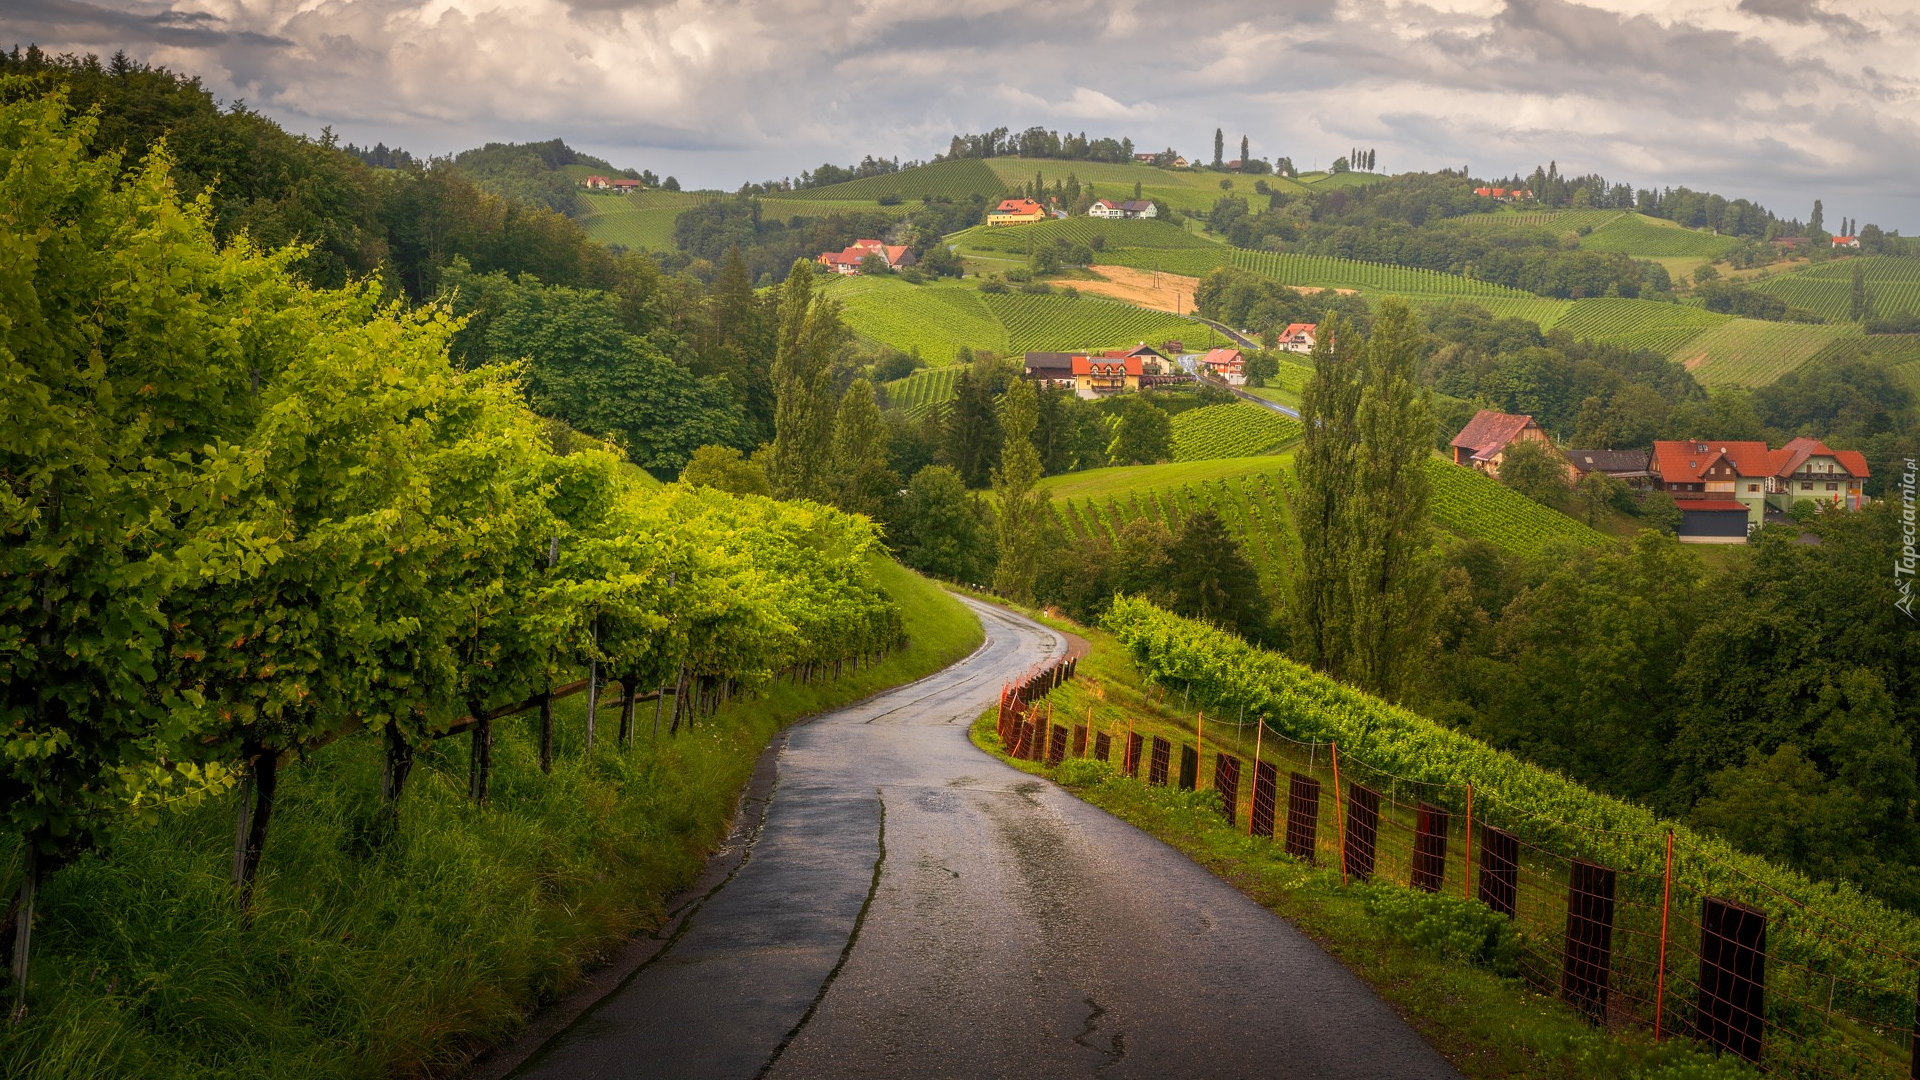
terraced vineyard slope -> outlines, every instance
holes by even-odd
[[[1445,297],[1539,299],[1532,294],[1454,274],[1323,256],[1266,252],[1219,246],[1195,249],[1123,249],[1102,253],[1101,262],[1200,277],[1223,265],[1235,265],[1292,286],[1331,288],[1435,298]]]
[[[824,292],[841,303],[843,320],[859,335],[906,352],[915,352],[933,365],[950,361],[960,346],[1006,352],[1010,347],[1006,328],[977,289],[959,284],[933,283],[918,286],[892,276],[857,276],[832,279]]]
[[[1597,298],[1574,301],[1571,308],[1553,325],[1583,339],[1589,338],[1637,349],[1647,349],[1671,355],[1706,330],[1732,320],[1731,316],[1709,312],[1702,308],[1655,301],[1634,299]]]
[[[1049,245],[1058,240],[1092,244],[1097,238],[1105,248],[1136,248],[1157,249],[1180,248],[1220,249],[1224,247],[1178,226],[1155,220],[1116,220],[1076,217],[1014,226],[979,226],[948,236],[948,242],[958,244],[963,252],[1015,253],[1024,255],[1036,245]]]
[[[1302,430],[1299,422],[1263,407],[1245,402],[1237,402],[1193,409],[1177,414],[1172,421],[1175,462],[1255,456],[1269,451],[1299,438]]]
[[[1611,539],[1571,517],[1526,498],[1478,472],[1435,456],[1427,460],[1427,471],[1431,486],[1431,514],[1436,524],[1460,536],[1483,540],[1519,554],[1535,554],[1548,543],[1562,541],[1591,546],[1610,545]]]
[[[1879,255],[1828,262],[1808,269],[1755,282],[1754,289],[1776,296],[1792,305],[1802,307],[1831,320],[1841,321],[1849,319],[1853,271],[1856,265],[1863,269],[1873,316],[1879,317],[1920,313],[1920,257]]]
[[[1733,386],[1752,388],[1763,386],[1798,368],[1843,338],[1857,336],[1858,330],[1853,326],[1786,323],[1737,318],[1707,330],[1687,342],[1672,356],[1683,363],[1701,384],[1708,387]]]
[[[884,393],[886,408],[900,411],[911,419],[919,419],[931,413],[943,412],[954,396],[956,382],[960,373],[965,369],[965,365],[950,365],[916,372],[908,377],[880,384],[880,390]]]
[[[930,196],[963,200],[976,193],[991,199],[1002,197],[1008,192],[1000,177],[980,159],[957,159],[827,186],[772,194],[765,197],[770,202],[790,200],[875,201],[886,196],[897,195],[904,199],[918,200]]]
[[[1738,238],[1687,229],[1671,222],[1634,213],[1617,214],[1580,240],[1581,248],[1598,252],[1623,254],[1641,258],[1691,256],[1716,258],[1739,244]],[[1554,228],[1573,227],[1564,222],[1555,222]]]
[[[1276,467],[1263,471],[1204,480],[1112,496],[1054,500],[1052,507],[1069,538],[1114,537],[1127,522],[1143,517],[1158,521],[1176,535],[1182,523],[1193,514],[1209,508],[1219,516],[1257,570],[1264,586],[1271,592],[1281,589],[1294,548],[1284,492],[1291,481],[1290,472],[1277,467],[1278,459],[1260,459],[1276,462]]]

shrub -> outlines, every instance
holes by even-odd
[[[1050,284],[1044,281],[1029,281],[1022,284],[1020,291],[1025,294],[1036,295],[1044,295],[1053,292]]]
[[[1115,778],[1118,774],[1110,763],[1090,758],[1073,758],[1065,761],[1056,769],[1055,777],[1062,784],[1071,787],[1092,787],[1101,785]]]
[[[991,293],[1000,294],[1007,293],[1009,290],[1005,282],[997,280],[988,280],[981,283],[980,287],[980,291],[984,293]]]
[[[1419,891],[1386,884],[1371,883],[1357,886],[1368,913],[1382,920],[1390,932],[1408,943],[1445,958],[1484,966],[1505,977],[1518,976],[1520,938],[1509,919],[1485,905],[1459,897]]]

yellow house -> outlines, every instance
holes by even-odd
[[[1022,224],[1038,222],[1046,218],[1046,210],[1038,203],[1028,198],[1002,200],[995,209],[988,214],[987,225],[994,226]]]

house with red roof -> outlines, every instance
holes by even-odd
[[[1145,359],[1138,355],[1104,356],[1075,355],[1071,359],[1071,368],[1077,396],[1089,400],[1124,391],[1141,389],[1141,378],[1145,373]]]
[[[1317,340],[1317,324],[1309,323],[1291,324],[1277,337],[1276,348],[1280,350],[1303,354],[1310,353],[1313,349]]]
[[[1195,359],[1196,369],[1210,377],[1230,385],[1245,385],[1244,359],[1240,350],[1232,348],[1215,348]]]
[[[1104,198],[1094,200],[1089,207],[1087,213],[1089,217],[1107,219],[1124,219],[1127,215],[1121,204]]]
[[[611,182],[608,177],[597,175],[590,175],[581,182],[581,186],[590,190],[607,190],[610,186]]]
[[[1034,200],[1023,198],[1002,200],[995,209],[989,212],[986,223],[990,226],[1014,225],[1037,222],[1045,219],[1047,215],[1045,208]]]
[[[909,247],[902,245],[888,245],[879,240],[861,239],[839,252],[824,253],[815,260],[835,273],[846,275],[856,275],[860,273],[863,262],[868,256],[879,256],[889,270],[901,269],[915,264],[916,258]]]
[[[1831,238],[1831,246],[1834,248],[1860,248],[1860,242],[1858,236],[1835,236]]]
[[[1867,502],[1862,487],[1870,472],[1863,455],[1856,451],[1834,451],[1817,439],[1801,437],[1776,450],[1759,441],[1656,440],[1650,470],[1653,488],[1670,493],[1687,518],[1679,537],[1686,542],[1740,542],[1762,522],[1767,508],[1785,510],[1801,499],[1855,511]],[[1734,509],[1739,510],[1736,535]]]
[[[1501,464],[1509,447],[1518,441],[1536,441],[1556,457],[1560,456],[1545,431],[1530,415],[1505,413],[1493,410],[1480,410],[1450,443],[1454,464],[1470,467],[1497,479]]]
[[[643,189],[644,185],[640,180],[617,178],[609,181],[608,187],[616,193],[628,193],[637,192]]]

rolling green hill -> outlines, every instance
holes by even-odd
[[[1732,320],[1732,316],[1713,313],[1697,307],[1639,299],[1595,298],[1575,301],[1553,326],[1571,333],[1577,338],[1589,338],[1633,348],[1648,349],[1672,355],[1707,329]]]
[[[1857,266],[1863,269],[1873,316],[1881,317],[1904,314],[1920,314],[1920,257],[1879,255],[1828,262],[1796,272],[1756,281],[1752,287],[1832,320],[1849,319],[1853,271]]]
[[[1470,468],[1460,467],[1437,456],[1428,459],[1427,470],[1431,486],[1431,515],[1437,525],[1460,536],[1483,540],[1516,553],[1533,554],[1550,542],[1565,541],[1594,547],[1613,543],[1608,537],[1567,515],[1537,503]]]
[[[840,300],[846,325],[863,337],[939,363],[951,358],[960,346],[1012,354],[1035,350],[1054,351],[1118,347],[1180,339],[1190,349],[1205,348],[1225,340],[1207,326],[1181,317],[1088,296],[1070,298],[1061,294],[983,293],[971,283],[945,281],[914,285],[893,276],[839,278],[826,284],[826,294]]]
[[[816,200],[872,202],[890,194],[913,200],[934,195],[963,200],[976,193],[993,200],[1008,193],[999,176],[980,159],[956,159],[822,187],[768,195],[766,201]]]
[[[582,213],[575,219],[593,240],[608,244],[617,244],[636,250],[672,251],[674,220],[681,211],[723,196],[710,192],[673,192],[653,189],[631,194],[585,194],[581,195]]]
[[[1237,402],[1187,410],[1175,415],[1172,420],[1175,462],[1252,456],[1261,454],[1299,438],[1302,430],[1299,422],[1261,406],[1243,402]]]
[[[1738,238],[1685,229],[1671,222],[1634,213],[1617,213],[1610,220],[1598,226],[1579,241],[1582,248],[1598,252],[1623,254],[1639,258],[1690,256],[1716,258],[1741,243]]]
[[[1323,256],[1267,252],[1217,246],[1198,249],[1159,249],[1131,248],[1106,251],[1101,257],[1102,262],[1199,277],[1224,264],[1242,267],[1288,285],[1344,289],[1436,299],[1451,297],[1537,299],[1533,294],[1453,274]]]
[[[1225,192],[1219,185],[1223,179],[1231,181],[1233,193],[1253,196],[1255,179],[1264,180],[1272,190],[1300,191],[1304,188],[1285,178],[1240,176],[1204,171],[1162,169],[1147,165],[1002,157],[984,160],[987,167],[991,168],[1009,189],[1016,190],[1031,182],[1037,172],[1047,186],[1072,176],[1085,185],[1091,183],[1097,196],[1117,199],[1132,199],[1135,183],[1140,185],[1142,198],[1159,199],[1178,211],[1207,212]]]
[[[1684,364],[1704,387],[1735,386],[1751,388],[1763,386],[1796,369],[1839,340],[1859,335],[1855,326],[1786,323],[1737,318],[1705,330],[1670,355]]]

